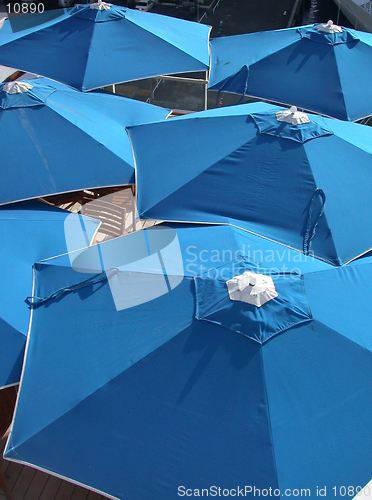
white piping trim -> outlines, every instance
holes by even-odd
[[[89,217],[85,215],[83,215],[79,214],[83,217],[86,217],[92,220],[93,221],[97,221],[99,222],[93,234],[89,243],[89,246],[92,246],[92,243],[96,236],[99,231],[100,228],[103,222],[98,219],[92,218],[94,217]],[[78,213],[77,215],[79,215]]]
[[[343,263],[341,267],[345,266],[357,259],[363,256],[371,251],[372,251],[372,246],[371,248],[363,252],[357,256],[354,257],[345,263],[344,264]]]
[[[135,180],[134,184],[135,188],[135,195],[134,199],[135,203],[135,212],[133,216],[133,219],[135,219],[137,214],[140,221],[141,220],[142,220],[140,216],[139,217],[138,206],[138,187],[137,176],[138,178],[137,170],[137,166],[134,147],[133,146],[131,135],[128,129],[129,128],[126,128],[127,134],[129,138],[130,144],[132,151],[133,160],[134,166],[134,172]]]
[[[372,113],[370,114],[360,118],[358,118],[351,123],[358,123],[359,125],[358,121],[359,123],[359,120],[363,120],[367,118],[370,118],[372,115]]]
[[[288,103],[281,102],[270,98],[264,97],[254,96],[256,95],[245,94],[244,98],[245,97],[255,99],[258,101],[267,103],[268,104],[277,105],[285,107],[289,107],[292,106]],[[299,105],[297,109],[304,110],[311,114],[327,118],[334,120],[345,121],[330,115],[323,114],[319,112],[312,110],[306,108]],[[233,92],[222,90],[222,91],[230,94],[243,95],[237,92]],[[218,89],[209,88],[210,91],[218,92]],[[248,104],[247,102],[242,104]],[[372,116],[371,114],[366,116]]]
[[[196,225],[198,224],[203,225],[225,225],[233,227],[246,232],[255,236],[280,245],[284,247],[298,252],[305,255],[303,250],[298,249],[287,244],[283,243],[271,238],[239,226],[230,222],[207,222],[197,221],[175,220],[171,220],[167,219],[161,221],[165,223],[189,224]],[[317,259],[334,266],[335,268],[342,267],[342,266],[337,265],[330,261],[318,256],[312,254],[308,256],[308,257]],[[154,221],[155,219],[143,217],[139,220],[149,220]],[[362,256],[369,251],[369,250],[361,254]]]
[[[23,368],[25,363],[26,355],[26,351],[28,343],[29,334],[31,329],[32,318],[33,312],[33,308],[30,308],[29,324],[28,327],[26,338],[26,346],[23,359],[21,376],[21,380],[22,380]],[[33,282],[32,283],[31,294],[32,298],[34,296],[35,282],[35,269],[33,265],[33,279],[32,277]],[[20,385],[20,382],[16,382],[5,386],[0,387],[0,389],[2,389],[14,386]],[[15,412],[17,406],[16,406],[13,414],[13,418],[14,418]],[[18,400],[18,395],[17,397],[17,402]]]
[[[5,447],[4,452],[5,452],[10,444],[14,422],[18,407],[19,397],[21,390],[27,358],[27,354],[29,345],[33,314],[33,309],[31,306],[29,325],[26,339],[26,343],[24,355],[22,368],[20,380],[19,384],[19,388],[16,401],[15,409],[14,409],[12,421],[10,426],[10,430]],[[33,267],[33,274],[32,293],[32,297],[34,296],[35,284],[36,280],[35,271],[35,264]]]
[[[36,200],[42,198],[46,198],[63,194],[74,193],[81,191],[87,190],[104,189],[114,187],[128,187],[134,185],[134,184],[121,184],[100,186],[90,187],[84,186],[86,187],[79,188],[72,190],[63,191],[54,193],[45,194],[41,194],[26,198],[22,199],[15,200],[3,202],[0,202],[0,206],[5,206],[26,201],[32,200]]]

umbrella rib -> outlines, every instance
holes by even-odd
[[[274,464],[276,476],[278,487],[279,487],[278,469],[275,451],[274,434],[273,436],[272,422],[270,414],[270,406],[266,382],[265,368],[264,365],[263,352],[262,347],[260,350],[259,348],[262,375],[263,379],[263,384],[265,396],[267,412],[268,425],[272,447],[273,464]]]

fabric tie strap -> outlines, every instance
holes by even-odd
[[[217,104],[218,106],[220,95],[220,94],[231,80],[232,80],[239,75],[244,73],[245,71],[246,73],[246,77],[243,90],[242,95],[237,104],[240,104],[246,95],[247,91],[249,75],[249,69],[245,64],[239,71],[227,78],[223,85],[221,87],[218,91],[217,98]]]
[[[110,278],[119,272],[119,269],[115,268],[102,273],[96,274],[85,280],[79,283],[74,284],[69,286],[63,287],[57,290],[50,295],[42,298],[43,297],[32,296],[25,299],[26,304],[31,308],[37,308],[50,300],[59,298],[65,294],[76,291],[82,288],[102,282]]]
[[[317,188],[314,193],[310,202],[307,224],[304,237],[303,246],[303,251],[305,255],[309,255],[310,246],[311,242],[315,235],[316,229],[320,219],[324,211],[325,201],[326,203],[326,198],[325,194],[323,190],[319,188]],[[321,205],[320,210],[313,224],[312,223],[312,218],[314,207],[315,201],[318,196],[321,200]]]

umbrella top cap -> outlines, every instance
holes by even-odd
[[[121,19],[125,19],[126,13],[128,9],[124,7],[118,6],[100,0],[92,4],[84,5],[86,4],[76,5],[70,12],[70,16],[91,21],[96,23],[107,22]]]
[[[231,279],[226,282],[230,299],[234,301],[240,301],[260,307],[269,301],[278,296],[274,283],[271,277],[249,271],[245,271],[244,273]]]
[[[289,109],[281,109],[274,114],[272,111],[260,113],[254,113],[250,115],[258,128],[259,133],[277,137],[282,139],[286,139],[302,143],[321,137],[329,135],[333,135],[333,131],[329,129],[322,118],[313,116],[311,121],[307,114],[297,111],[297,107],[293,106]]]
[[[320,31],[328,33],[342,33],[343,30],[341,26],[335,25],[332,20],[330,20],[326,23],[317,25],[317,30]]]
[[[14,82],[5,83],[2,89],[5,93],[11,94],[24,93],[33,88],[33,86],[29,83],[21,81],[20,82],[16,81]]]
[[[311,26],[307,26],[298,28],[298,32],[303,39],[307,39],[314,42],[330,45],[336,45],[355,42],[360,41],[354,30],[336,25],[331,21],[324,24],[315,24]]]
[[[293,125],[297,125],[303,123],[308,123],[311,121],[306,113],[300,112],[298,111],[296,106],[291,106],[288,110],[276,112],[276,116],[277,120],[283,122],[290,123]]]
[[[40,84],[35,81],[28,81],[15,82],[11,82],[0,85],[0,109],[20,108],[44,105],[48,97],[55,92],[55,88],[47,85]]]
[[[109,10],[111,9],[111,5],[101,0],[98,0],[98,2],[90,4],[90,9],[103,10]]]

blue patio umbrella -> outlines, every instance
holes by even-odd
[[[89,5],[78,5],[73,9],[56,19],[36,27],[13,34],[9,21],[5,21],[0,31],[0,64],[17,68],[39,74],[81,90],[86,90],[120,82],[145,78],[164,74],[203,71],[209,70],[209,53],[208,42],[210,27],[201,24],[131,9],[101,2]]]
[[[37,264],[32,320],[22,381],[12,430],[5,453],[5,458],[41,468],[117,499],[175,499],[181,496],[215,496],[237,496],[238,487],[247,497],[297,495],[316,496],[320,489],[341,500],[346,483],[355,493],[371,479],[372,357],[370,302],[371,298],[372,258],[364,257],[345,267],[336,267],[230,226],[168,226],[128,235],[102,245]],[[239,300],[231,299],[227,282],[249,278]],[[249,301],[268,292],[258,285],[269,281],[276,289],[271,299],[259,306]]]
[[[134,172],[132,152],[125,127],[130,124],[136,124],[166,118],[168,110],[118,96],[101,93],[84,94],[44,79],[40,81],[36,79],[0,85],[0,142],[3,181],[0,188],[0,204],[84,189],[129,184],[134,184]]]
[[[283,108],[257,103],[216,109],[177,118],[165,123],[152,124],[129,128],[136,162],[137,200],[140,218],[146,219],[218,223],[231,223],[336,264],[344,264],[371,249],[372,228],[369,222],[372,206],[369,187],[372,181],[372,129],[363,125],[328,119],[309,114],[309,122],[295,125],[278,120],[275,113],[283,114]]]
[[[289,105],[294,104],[299,107],[336,118],[354,121],[372,114],[372,94],[365,91],[365,82],[371,81],[372,71],[370,62],[372,55],[372,34],[341,27],[342,31],[331,33],[317,30],[319,25],[308,26],[219,38],[211,40],[211,68],[209,88],[213,90],[225,91],[262,98]]]
[[[89,244],[99,226],[99,221],[65,211],[38,201],[28,201],[0,208],[0,226],[3,237],[0,251],[1,257],[1,269],[2,279],[0,287],[1,304],[0,309],[0,387],[16,384],[19,382],[30,317],[30,312],[23,299],[32,292],[32,267],[35,261],[64,253],[68,250],[79,249]],[[69,235],[67,244],[65,234],[67,230]],[[81,231],[84,224],[85,232]]]

